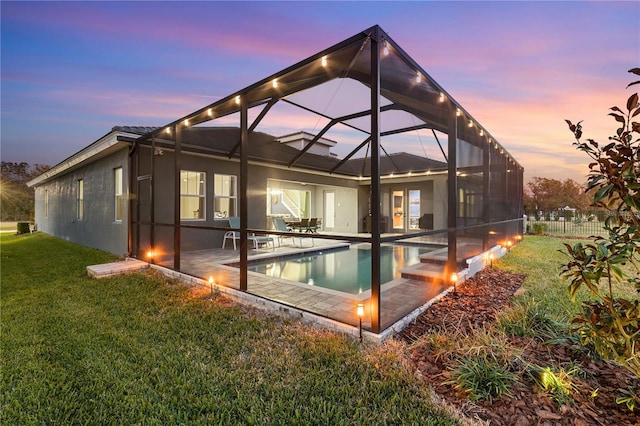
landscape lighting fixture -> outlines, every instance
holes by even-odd
[[[494,253],[490,253],[489,255],[490,265],[490,269],[493,269],[493,261],[495,257]]]
[[[153,251],[151,249],[147,251],[146,255],[148,262],[149,263],[153,263],[153,259],[154,255]]]
[[[359,341],[362,342],[362,318],[364,315],[364,305],[363,303],[359,303],[358,305],[357,303],[357,314],[359,318]]]
[[[210,286],[211,292],[211,296],[213,296],[214,292],[213,290],[214,280],[213,276],[210,276],[208,280]]]
[[[458,280],[458,274],[454,272],[454,273],[451,274],[451,278],[450,279],[454,287],[454,294],[456,291],[456,287]]]

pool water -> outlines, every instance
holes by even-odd
[[[371,272],[371,248],[369,244],[359,244],[348,248],[328,250],[302,254],[284,258],[266,259],[249,263],[248,270],[288,280],[353,294],[357,294],[370,290]],[[397,245],[381,246],[381,284],[388,282],[401,277],[399,270],[403,268],[420,262],[419,255],[435,250],[433,247],[423,246]]]

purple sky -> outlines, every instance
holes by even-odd
[[[109,132],[114,125],[163,125],[272,74],[377,23],[445,89],[507,148],[525,169],[525,180],[535,176],[584,181],[589,159],[575,150],[564,119],[582,120],[586,136],[602,141],[615,132],[616,122],[607,115],[611,106],[624,106],[633,88],[624,89],[633,78],[626,70],[640,66],[640,2],[578,2],[178,2],[1,2],[1,160],[56,164]]]

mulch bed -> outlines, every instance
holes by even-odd
[[[570,343],[547,344],[531,338],[513,338],[509,341],[524,350],[523,359],[529,363],[541,366],[564,366],[571,361],[578,362],[585,374],[579,378],[573,377],[574,390],[571,394],[572,403],[560,406],[532,383],[519,384],[511,389],[513,396],[494,399],[492,403],[482,401],[472,404],[451,385],[443,384],[447,375],[447,368],[441,359],[436,359],[425,345],[410,346],[410,359],[417,372],[439,396],[455,406],[471,418],[478,418],[494,425],[570,425],[574,426],[593,425],[640,425],[640,406],[632,413],[623,405],[616,404],[615,399],[622,395],[617,389],[632,387],[640,390],[640,381],[621,367],[590,358],[581,346]],[[494,321],[496,313],[508,304],[512,296],[521,286],[525,276],[490,269],[482,271],[435,304],[400,333],[400,338],[411,345],[424,334],[454,328],[465,334]],[[597,388],[597,395],[591,395]]]

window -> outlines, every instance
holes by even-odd
[[[123,212],[123,188],[122,171],[122,167],[114,169],[114,190],[115,198],[114,202],[115,210],[115,222],[122,222]]]
[[[182,170],[181,173],[181,187],[180,218],[183,220],[203,220],[205,217],[205,182],[206,174],[203,172],[187,171]]]
[[[224,218],[236,216],[237,200],[236,176],[216,174],[214,177],[214,206],[215,218]]]
[[[78,220],[82,220],[84,217],[84,183],[83,179],[79,179],[77,182],[76,200],[77,216],[76,216]]]
[[[50,191],[46,190],[44,192],[44,216],[47,217],[48,217],[49,204],[49,192]]]

